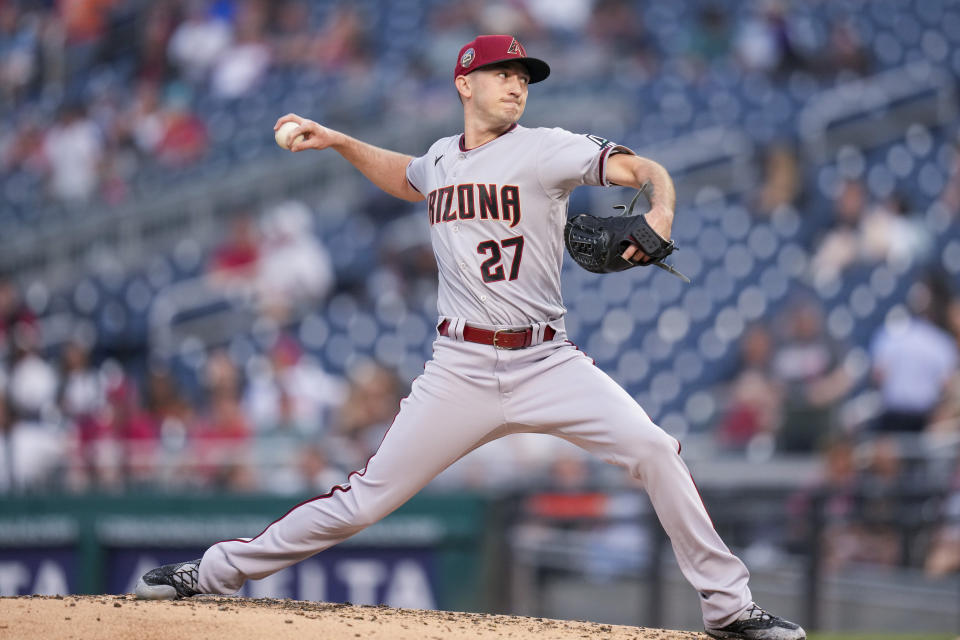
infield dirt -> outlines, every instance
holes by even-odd
[[[202,596],[188,600],[168,602],[139,601],[130,596],[29,596],[0,599],[0,640],[83,640],[88,639],[183,640],[277,640],[313,638],[328,640],[435,640],[498,639],[577,640],[590,639],[631,640],[705,640],[705,634],[550,619],[436,611],[426,611],[284,600]]]

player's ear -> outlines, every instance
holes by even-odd
[[[460,95],[461,102],[463,103],[465,99],[472,97],[472,90],[467,75],[462,75],[455,78],[455,85]]]

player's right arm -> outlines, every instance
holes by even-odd
[[[424,196],[409,184],[406,174],[407,166],[413,158],[407,155],[374,146],[351,137],[341,132],[323,126],[313,121],[291,113],[279,118],[274,127],[275,131],[286,122],[295,122],[300,126],[289,135],[291,140],[302,134],[304,139],[290,147],[290,151],[297,152],[309,149],[323,150],[330,147],[339,153],[373,183],[387,193],[398,198],[413,202],[424,200]]]

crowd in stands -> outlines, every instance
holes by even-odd
[[[96,0],[54,3],[10,1],[0,7],[0,113],[9,124],[0,135],[0,184],[10,203],[26,210],[48,203],[70,209],[98,203],[113,205],[136,199],[138,183],[155,172],[171,173],[200,164],[217,145],[227,145],[239,131],[208,105],[243,104],[267,137],[269,119],[241,101],[262,91],[270,75],[307,77],[316,91],[335,85],[346,115],[386,119],[431,115],[449,94],[450,52],[477,33],[514,32],[563,71],[562,83],[633,79],[638,86],[655,74],[677,77],[691,86],[711,83],[710,69],[733,80],[753,76],[777,81],[828,82],[870,72],[875,61],[853,23],[854,13],[836,12],[821,25],[804,11],[776,2],[758,2],[749,8],[693,3],[668,9],[654,5],[640,8],[625,0],[583,0],[563,3],[563,9],[535,0],[490,3],[471,0],[393,7],[388,3],[309,3],[302,0],[166,0],[162,2],[119,2]],[[660,105],[665,117],[693,120],[692,106],[676,95],[673,103]],[[387,72],[393,76],[391,96],[374,79]],[[415,30],[419,22],[437,37],[417,38]],[[638,130],[638,121],[625,123],[627,131]],[[324,111],[336,112],[338,104],[324,104]],[[282,96],[266,95],[282,108]],[[644,135],[657,134],[656,126],[644,128]],[[650,24],[663,21],[666,33]]]
[[[450,99],[450,53],[479,32],[513,32],[560,70],[558,84],[612,82],[629,85],[660,76],[715,96],[702,110],[678,101],[657,106],[694,127],[700,115],[739,113],[715,82],[764,79],[753,88],[762,94],[777,82],[794,96],[865,74],[906,60],[867,39],[850,11],[827,11],[830,21],[819,25],[800,9],[776,2],[760,2],[735,10],[718,3],[682,3],[690,20],[656,22],[669,11],[652,2],[642,10],[626,0],[480,2],[473,0],[439,3],[419,18],[436,37],[396,44],[381,40],[385,20],[372,3],[310,3],[300,0],[178,0],[130,3],[90,0],[58,3],[0,2],[0,113],[11,125],[0,132],[0,186],[10,207],[27,210],[38,201],[76,210],[136,200],[138,178],[147,171],[175,172],[199,165],[234,132],[196,106],[206,98],[225,105],[255,95],[273,73],[310,77],[340,88],[354,118],[429,119],[437,102]],[[707,432],[724,455],[746,455],[762,461],[776,454],[819,456],[824,464],[821,485],[799,494],[790,507],[802,523],[821,489],[827,489],[828,563],[838,569],[851,562],[904,563],[898,530],[882,527],[899,513],[888,498],[912,481],[938,480],[952,491],[941,505],[948,524],[937,530],[925,562],[932,575],[959,569],[960,465],[917,470],[911,436],[960,437],[960,301],[949,276],[932,269],[915,284],[878,329],[858,346],[818,293],[860,267],[936,264],[934,235],[923,221],[927,203],[897,189],[877,189],[860,152],[848,146],[838,157],[841,178],[830,188],[829,221],[806,241],[805,286],[782,307],[750,324],[739,339],[740,356],[714,391],[716,409]],[[44,301],[10,277],[0,281],[0,493],[52,489],[120,491],[134,489],[258,491],[307,494],[325,492],[365,464],[388,428],[410,381],[381,361],[358,359],[342,375],[325,369],[296,333],[277,330],[262,353],[240,362],[229,349],[213,346],[202,353],[200,385],[187,386],[171,361],[156,357],[146,339],[130,352],[110,352],[95,335],[80,335],[51,347],[41,330]],[[268,214],[251,211],[236,214],[218,246],[204,248],[205,279],[213,289],[257,299],[258,313],[282,328],[302,309],[325,304],[340,284],[327,247],[310,232],[311,212],[293,204]],[[576,453],[534,439],[492,444],[441,481],[456,487],[498,487],[520,479],[574,490],[597,480],[597,472]],[[761,140],[761,181],[744,201],[755,220],[770,220],[785,208],[806,212],[816,180],[792,139]],[[410,298],[435,276],[429,246],[408,250],[377,246],[378,263],[361,287],[370,298],[402,285]],[[952,219],[960,218],[960,154],[953,148],[937,201]],[[935,61],[948,63],[949,46],[926,30],[922,48]],[[922,149],[932,134],[922,127],[907,133],[907,149]],[[382,224],[383,202],[371,201],[371,221]],[[378,100],[388,83],[392,99]]]

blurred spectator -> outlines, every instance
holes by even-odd
[[[659,63],[659,57],[651,46],[652,37],[647,31],[641,14],[637,9],[636,5],[625,0],[598,0],[591,15],[587,30],[591,44],[611,59],[619,69],[626,64],[629,68],[647,73],[652,72]]]
[[[310,20],[310,6],[305,2],[298,0],[287,0],[278,7],[277,29],[273,36],[272,47],[275,53],[275,64],[282,68],[308,68],[317,66],[321,49],[324,45],[322,36],[312,26]]]
[[[140,24],[141,31],[137,40],[139,47],[137,58],[137,77],[142,80],[165,82],[171,75],[170,61],[167,55],[168,43],[175,27],[175,6],[170,3],[149,3],[146,8]]]
[[[269,360],[258,357],[247,364],[249,378],[244,398],[244,408],[257,430],[256,444],[258,460],[263,471],[262,484],[269,492],[282,493],[326,492],[335,484],[344,480],[346,473],[328,464],[326,455],[320,444],[326,431],[328,415],[333,407],[341,403],[343,394],[342,383],[326,373],[303,354],[298,344],[288,334],[279,338],[271,350]]]
[[[755,4],[755,15],[743,22],[735,38],[735,50],[739,61],[746,70],[786,73],[803,67],[805,63],[795,43],[792,29],[785,6],[778,0],[764,0]]]
[[[154,364],[148,373],[146,391],[146,408],[155,424],[160,428],[161,436],[165,439],[171,438],[178,439],[184,436],[193,418],[193,409],[181,394],[176,381],[165,366],[158,364]]]
[[[822,509],[823,535],[825,541],[843,539],[855,524],[857,472],[854,443],[847,438],[833,437],[825,445],[820,456],[821,466],[819,477],[813,486],[802,490],[788,500],[788,511],[791,516],[791,537],[795,543],[805,546],[814,532],[811,527],[817,519],[813,513],[813,509]],[[828,547],[834,547],[836,543],[828,543]]]
[[[262,253],[257,274],[257,287],[262,306],[266,313],[281,323],[287,318],[291,310],[312,305],[326,297],[335,282],[332,261],[326,249],[320,242],[312,228],[312,213],[302,202],[291,200],[276,206],[264,217]]]
[[[38,144],[38,140],[42,140],[44,136],[43,123],[40,118],[32,114],[24,114],[16,126],[11,126],[0,140],[0,170],[7,172],[23,171],[36,175],[41,175],[45,173],[47,164],[42,145]]]
[[[184,78],[196,87],[205,83],[210,70],[231,43],[232,35],[230,25],[210,11],[206,0],[188,0],[186,10],[186,17],[175,29],[168,43],[167,55],[171,61],[182,73]]]
[[[329,14],[319,30],[316,49],[316,61],[320,68],[328,72],[346,71],[352,67],[366,65],[369,49],[366,27],[368,23],[354,6],[337,5]]]
[[[157,142],[155,149],[157,160],[162,164],[174,168],[190,165],[201,159],[206,152],[208,144],[205,123],[189,109],[189,100],[184,87],[172,88],[168,92],[162,115],[162,134]]]
[[[891,438],[887,437],[878,439],[867,445],[867,463],[857,476],[855,497],[856,503],[855,520],[847,529],[826,538],[825,562],[830,569],[838,571],[848,564],[856,562],[893,566],[898,563],[901,549],[899,527],[901,523],[899,519],[902,483],[902,463],[897,442]]]
[[[90,366],[88,348],[79,342],[71,341],[64,345],[61,355],[61,363],[59,399],[60,410],[65,418],[73,423],[75,429],[80,436],[93,430],[96,417],[105,404],[105,393],[100,374]]]
[[[337,417],[337,434],[345,438],[351,451],[350,455],[352,459],[347,466],[358,468],[375,452],[397,413],[401,397],[399,380],[393,372],[373,362],[366,362],[350,371],[347,395]]]
[[[749,443],[759,436],[772,438],[780,422],[780,412],[782,391],[772,373],[773,338],[768,328],[757,324],[746,331],[740,345],[740,361],[739,369],[725,394],[729,398],[729,402],[717,428],[716,437],[725,448],[739,450],[746,448]]]
[[[108,14],[113,5],[117,4],[116,0],[74,0],[67,2],[58,2],[57,5],[66,30],[67,40],[73,46],[92,43],[103,37],[108,20]]]
[[[108,404],[102,418],[102,425],[109,441],[114,445],[119,456],[116,466],[122,480],[127,486],[148,483],[155,468],[158,444],[157,426],[140,404],[139,395],[131,380],[120,377],[107,392]]]
[[[8,377],[0,371],[0,383],[7,383],[0,386],[0,430],[4,437],[0,439],[0,487],[4,483],[13,490],[30,490],[44,487],[63,463],[67,445],[65,434],[53,421],[56,416],[56,398],[58,383],[56,371],[43,358],[37,348],[39,336],[34,326],[19,322],[13,329],[13,353]]]
[[[238,98],[250,92],[260,81],[270,65],[272,53],[265,37],[266,15],[266,3],[260,0],[245,0],[239,3],[235,31],[235,40],[219,57],[212,70],[211,88],[214,95],[222,98],[231,99]]]
[[[769,215],[782,206],[795,204],[800,193],[801,179],[797,156],[793,150],[788,144],[775,144],[767,150],[764,160],[764,178],[758,198],[757,206],[760,212]]]
[[[800,492],[791,498],[788,506],[794,526],[793,537],[796,542],[808,541],[811,534],[810,524],[816,520],[811,510],[821,508],[824,525],[822,534],[823,562],[828,572],[837,573],[855,562],[893,566],[900,560],[899,507],[903,480],[900,454],[896,442],[888,438],[877,440],[864,446],[865,462],[858,463],[857,449],[846,438],[836,438],[824,447],[822,478],[815,486]]]
[[[36,13],[21,12],[17,2],[0,3],[0,103],[12,105],[21,103],[38,74],[37,64],[38,60],[37,55],[40,18]]]
[[[698,14],[697,23],[691,38],[690,51],[701,63],[708,64],[715,60],[724,58],[729,54],[731,45],[731,35],[726,9],[720,6],[711,4],[701,8]]]
[[[93,121],[87,116],[85,108],[80,105],[71,105],[63,108],[57,121],[47,134],[43,142],[46,158],[50,168],[50,191],[54,198],[66,204],[82,204],[88,202],[97,190],[100,178],[100,171],[104,148],[102,134]]]
[[[62,92],[67,73],[66,32],[65,26],[57,13],[52,11],[40,13],[38,64],[40,91],[50,94]]]
[[[121,130],[121,136],[129,138],[137,150],[145,157],[152,157],[164,134],[164,123],[160,108],[161,102],[161,89],[158,83],[144,80],[138,83],[126,112],[119,118],[116,126]]]
[[[5,490],[15,492],[45,489],[49,483],[58,479],[55,474],[65,462],[66,440],[61,430],[55,425],[28,415],[20,415],[10,404],[2,389],[0,389],[0,491]]]
[[[61,385],[59,394],[61,410],[65,416],[74,417],[92,415],[102,404],[104,399],[102,386],[99,375],[90,365],[90,354],[88,348],[80,342],[75,340],[66,343],[62,348],[61,359]]]
[[[591,478],[591,471],[588,457],[584,452],[565,449],[556,456],[549,464],[547,484],[549,489],[564,491],[581,491],[588,488]]]
[[[335,485],[345,483],[348,473],[340,468],[331,464],[323,449],[316,445],[305,445],[292,451],[288,459],[279,461],[279,465],[274,468],[265,480],[265,489],[273,493],[286,494],[314,495],[327,492]]]
[[[929,287],[923,283],[915,283],[908,300],[912,311],[909,316],[880,328],[872,340],[871,353],[874,379],[879,386],[883,408],[875,428],[881,432],[922,432],[942,400],[947,383],[957,370],[958,354],[955,338],[932,322],[935,304]]]
[[[831,25],[828,45],[826,52],[826,58],[817,64],[819,71],[832,75],[842,71],[847,71],[859,76],[865,75],[870,72],[871,62],[868,48],[864,44],[853,23],[849,20],[840,20]]]
[[[115,6],[121,4],[116,0],[69,0],[55,3],[62,29],[65,46],[63,58],[65,79],[73,82],[75,86],[81,86],[85,81],[89,70],[95,62],[99,47],[107,32],[110,11]]]
[[[244,399],[246,410],[257,429],[264,434],[281,427],[302,437],[320,435],[326,430],[329,413],[342,402],[345,391],[343,383],[327,373],[310,358],[304,355],[301,348],[291,336],[282,336],[270,351],[269,366],[261,369],[249,380]]]
[[[400,295],[409,300],[418,300],[427,298],[435,288],[437,280],[437,265],[428,231],[423,228],[420,211],[403,216],[396,217],[391,221],[378,224],[382,229],[382,238],[378,246],[379,255],[377,268],[367,276],[367,291],[371,299],[378,300],[388,292]]]
[[[529,14],[529,19],[553,32],[557,38],[571,38],[582,32],[590,18],[591,12],[600,7],[594,7],[594,0],[525,0],[524,5]],[[527,25],[527,29],[507,30],[503,33],[522,33],[525,41],[531,27]]]
[[[823,238],[816,253],[811,261],[812,275],[816,282],[833,280],[861,255],[861,234],[860,221],[866,206],[866,191],[862,182],[857,180],[846,180],[840,188],[833,205],[834,215],[833,225]]]
[[[34,328],[21,324],[14,332],[14,352],[10,367],[8,387],[9,401],[16,414],[22,418],[30,420],[38,420],[42,417],[49,417],[55,413],[58,384],[57,372],[42,356],[38,350],[39,335]]]
[[[251,465],[250,441],[252,430],[240,403],[240,383],[239,374],[236,367],[226,352],[218,350],[209,355],[205,371],[205,381],[207,393],[206,409],[197,422],[193,435],[197,460],[197,471],[203,482],[217,489],[248,491],[252,489],[256,481]]]
[[[230,288],[247,286],[255,278],[260,257],[259,238],[255,225],[248,214],[240,214],[230,220],[230,236],[214,249],[208,268],[208,271],[213,282]]]
[[[76,444],[69,483],[76,490],[94,486],[104,489],[119,490],[150,481],[155,473],[158,446],[156,425],[141,407],[135,386],[116,361],[108,360],[102,366],[98,383],[102,385],[105,401],[99,404],[92,413],[80,414],[74,417]],[[72,355],[77,376],[86,364],[79,351]]]
[[[487,28],[517,29],[525,45],[575,72],[590,73],[591,91],[634,67],[647,74],[657,95],[680,94],[696,105],[695,128],[716,110],[730,117],[730,127],[748,130],[752,90],[768,88],[766,81],[730,71],[731,56],[739,55],[749,69],[772,72],[809,68],[824,74],[792,74],[788,85],[773,88],[771,107],[797,109],[827,85],[835,70],[870,71],[872,43],[863,42],[854,22],[820,2],[805,8],[762,0],[744,25],[741,12],[706,3],[665,10],[619,0],[442,3],[427,13],[429,37],[411,44],[408,32],[387,50],[377,48],[381,18],[344,4],[322,7],[300,0],[269,3],[262,0],[180,0],[170,3],[123,3],[112,0],[74,0],[58,3],[0,3],[0,111],[10,114],[8,129],[0,134],[0,187],[5,203],[0,220],[48,228],[33,218],[44,190],[35,187],[47,177],[47,195],[65,204],[102,200],[118,204],[167,182],[155,172],[203,161],[209,144],[227,145],[210,156],[227,163],[240,131],[288,97],[299,100],[316,88],[342,96],[353,121],[357,103],[379,114],[383,70],[409,74],[412,116],[427,104],[441,115],[443,100],[431,100],[434,90],[449,98],[449,52]],[[246,419],[254,421],[258,430],[314,449],[302,452],[302,471],[295,471],[296,447],[275,460],[300,480],[262,479],[268,485],[308,486],[310,476],[329,477],[322,458],[341,456],[312,442],[313,431],[324,431],[327,411],[341,402],[344,390],[296,347],[278,345],[257,368],[251,366],[242,405],[236,371],[230,393],[212,390],[202,426],[168,370],[151,371],[147,384],[147,421],[161,432],[165,453],[191,452],[187,434],[217,442],[240,440]],[[759,334],[744,338],[744,367],[733,382],[718,439],[736,449],[770,432],[804,450],[816,436],[800,429],[797,406],[829,415],[832,392],[841,396],[840,353],[829,353],[825,367],[815,363],[825,350],[792,338],[767,362],[770,341]],[[328,255],[311,230],[312,214],[268,215],[262,240],[248,218],[210,262],[210,270],[263,294],[264,311],[280,321],[323,298],[334,284]],[[911,213],[924,210],[926,201],[909,208],[897,194],[870,207],[860,179],[846,183],[836,198],[838,225],[830,231],[813,263],[820,276],[838,277],[855,261],[916,262],[931,238]],[[409,313],[420,313],[420,302],[435,294],[435,263],[417,207],[409,234],[398,227],[378,228],[377,263],[364,275],[367,295],[379,302],[381,293],[399,291]],[[102,439],[126,443],[117,433],[137,432],[139,406],[134,386],[112,387],[110,407],[94,400],[94,387],[106,383],[83,356],[66,347],[59,391],[59,409],[74,420],[92,413],[107,422]],[[802,167],[795,151],[788,144],[771,146],[764,159],[764,183],[753,204],[762,212],[797,203]],[[942,129],[930,129],[933,147],[908,145],[925,188],[951,172],[940,198],[952,212],[960,212],[960,161],[942,145]],[[345,422],[361,465],[397,408],[393,402],[371,409],[354,380]],[[22,362],[8,362],[4,342],[38,324],[12,283],[0,281],[0,370]],[[604,127],[638,132],[637,123],[663,124],[667,103],[605,115]],[[206,481],[247,488],[256,480],[242,454],[229,463],[216,459]],[[495,450],[475,468],[486,470],[518,460],[543,460],[538,439]],[[946,428],[960,429],[960,376],[956,374],[935,415]],[[710,62],[708,94],[677,71],[678,53]],[[883,32],[903,43],[905,61],[932,53],[928,42],[913,42],[910,29]],[[865,166],[845,175],[869,176],[872,189],[884,184],[868,153]],[[811,33],[825,39],[822,58],[802,50]],[[260,86],[270,66],[307,72],[281,75]],[[7,423],[30,424],[39,411],[27,409]],[[915,175],[903,178],[903,192],[917,198]],[[49,379],[30,361],[25,379]],[[16,393],[36,394],[50,384],[30,385]],[[648,30],[644,22],[655,17],[667,19]],[[781,418],[778,393],[789,395]],[[376,201],[382,221],[391,209]],[[78,100],[86,101],[84,110],[69,108]],[[468,481],[483,483],[484,470]],[[590,47],[571,47],[586,38]],[[782,368],[790,379],[780,386]],[[416,323],[408,323],[415,343]]]
[[[833,429],[835,408],[851,387],[852,381],[845,371],[840,358],[845,351],[827,336],[823,327],[823,309],[819,301],[812,298],[803,298],[793,302],[782,315],[786,332],[774,352],[772,370],[777,383],[783,386],[783,418],[777,434],[777,449],[787,452],[810,452],[820,445]]]
[[[895,192],[883,202],[869,208],[861,223],[863,257],[868,263],[887,262],[898,265],[907,265],[913,263],[928,251],[930,243],[929,233],[924,222],[913,216],[912,211],[903,195]]]
[[[13,344],[15,333],[18,329],[22,332],[28,329],[35,329],[37,319],[29,308],[22,300],[20,289],[13,281],[0,277],[0,357],[9,354],[13,351]]]

